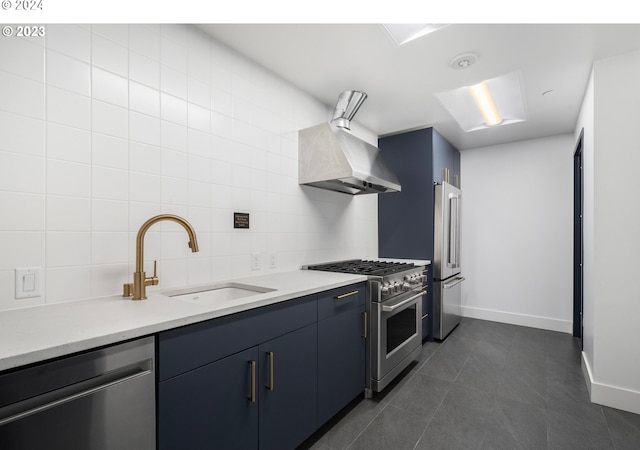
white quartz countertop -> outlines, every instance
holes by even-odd
[[[364,281],[367,276],[315,271],[300,270],[229,280],[229,282],[259,286],[276,290],[237,299],[223,301],[209,306],[194,304],[168,297],[161,292],[177,291],[176,287],[147,292],[147,300],[136,301],[118,296],[113,296],[10,310],[0,312],[0,371],[152,334],[166,330],[299,297]],[[209,284],[222,284],[226,281],[217,281]]]

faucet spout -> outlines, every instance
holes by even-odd
[[[195,230],[190,223],[180,216],[169,214],[161,214],[148,219],[140,228],[137,234],[136,243],[136,263],[133,283],[128,283],[123,286],[123,297],[131,297],[135,300],[139,300],[146,299],[146,286],[151,285],[157,285],[159,281],[156,272],[156,266],[154,262],[154,273],[153,277],[146,277],[144,270],[144,238],[149,228],[156,223],[162,221],[172,221],[181,225],[185,230],[189,236],[189,240],[188,244],[192,252],[198,252],[199,249]]]

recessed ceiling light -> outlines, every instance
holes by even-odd
[[[451,60],[450,65],[454,70],[464,69],[474,64],[478,59],[477,55],[473,53],[465,53],[458,55]]]
[[[522,93],[520,72],[516,71],[497,77],[482,81],[471,86],[466,86],[436,94],[436,98],[465,131],[473,131],[485,128],[501,126],[526,120],[526,110]],[[485,97],[491,97],[494,105],[490,106],[492,102]],[[489,107],[485,108],[485,102]]]
[[[382,26],[397,45],[402,45],[437,30],[447,26],[449,24],[382,24]]]

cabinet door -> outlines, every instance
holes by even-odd
[[[365,389],[365,324],[364,305],[331,317],[318,323],[318,426],[323,424],[338,412]]]
[[[158,428],[159,432],[158,449],[254,449],[258,448],[258,416],[259,412],[257,393],[251,400],[252,384],[257,383],[258,369],[258,348],[254,347],[170,379],[159,384],[158,393]]]
[[[317,404],[317,325],[315,323],[267,342],[259,346],[260,356],[260,385],[259,402],[260,415],[259,432],[261,449],[278,449],[295,448],[316,430]]]

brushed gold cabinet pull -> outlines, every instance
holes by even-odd
[[[367,326],[367,313],[366,311],[361,314],[363,314],[363,318],[364,332],[362,336],[362,337],[366,339],[368,334],[367,331],[368,331]]]
[[[357,295],[359,291],[355,290],[356,291],[353,291],[339,295],[334,298],[338,299],[342,299],[355,295]]]
[[[423,315],[422,315],[421,319],[424,319],[428,317],[428,313]]]
[[[256,401],[256,361],[251,360],[249,363],[251,367],[251,393],[249,397],[250,402],[255,403]]]
[[[274,352],[266,352],[269,357],[269,384],[266,386],[268,390],[273,391],[274,389]]]

